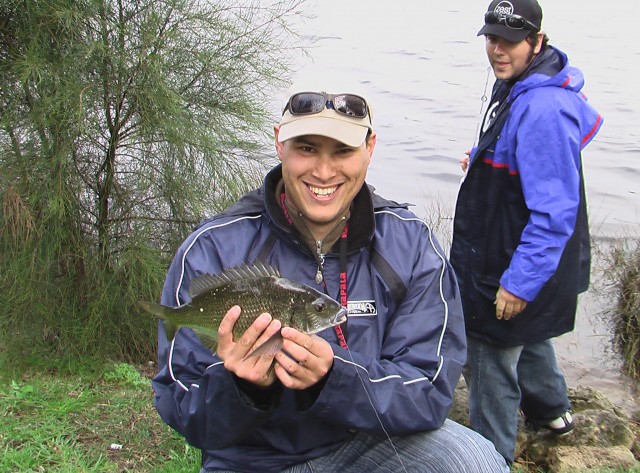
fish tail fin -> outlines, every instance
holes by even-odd
[[[248,354],[244,358],[245,360],[251,357],[264,355],[273,356],[278,353],[281,349],[283,345],[283,338],[279,330],[265,342],[254,350]]]
[[[146,301],[139,301],[140,306],[147,312],[161,319],[168,340],[172,340],[175,336],[176,328],[168,316],[168,312],[172,310],[160,304],[155,303]]]
[[[165,319],[167,318],[167,310],[163,305],[151,302],[145,301],[139,301],[140,306],[147,312],[160,318]]]

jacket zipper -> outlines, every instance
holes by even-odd
[[[325,255],[322,251],[323,240],[316,240],[316,257],[318,264],[315,280],[317,284],[321,284],[323,281],[323,267],[325,260]],[[340,219],[331,231],[326,235],[328,235],[344,221],[346,217],[342,216]],[[306,224],[303,219],[304,224]]]
[[[316,284],[321,284],[323,280],[323,266],[325,258],[325,254],[322,253],[322,241],[317,239],[316,244],[316,250],[317,256],[318,266],[316,274],[315,279]]]

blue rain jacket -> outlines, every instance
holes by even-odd
[[[590,248],[581,152],[601,128],[602,117],[589,105],[581,92],[584,82],[582,72],[569,65],[565,54],[550,46],[535,59],[523,78],[515,83],[492,118],[477,147],[471,151],[468,173],[461,185],[457,199],[451,257],[460,285],[468,335],[507,346],[538,342],[571,331],[574,326],[577,295],[589,286]],[[496,319],[494,299],[500,285],[530,303],[522,313],[508,321]],[[494,87],[494,97],[505,84],[498,80]]]
[[[403,205],[382,199],[365,184],[354,201],[349,222],[347,263],[348,303],[349,313],[346,333],[349,350],[342,349],[332,328],[318,334],[330,342],[334,351],[334,364],[324,382],[307,390],[287,390],[277,381],[273,388],[260,392],[227,371],[218,357],[203,346],[190,329],[180,328],[172,341],[167,341],[161,325],[159,329],[159,372],[153,381],[156,407],[162,419],[202,452],[202,464],[205,469],[219,468],[237,471],[279,471],[291,465],[332,452],[358,431],[399,435],[439,428],[447,416],[466,355],[466,343],[461,303],[455,275],[429,228]],[[279,165],[267,175],[263,189],[250,193],[226,212],[204,223],[181,245],[168,272],[161,302],[175,307],[188,302],[189,279],[203,273],[218,273],[223,269],[254,261],[259,255],[286,277],[322,289],[315,282],[317,263],[310,251],[293,234],[275,197],[275,185],[282,178]],[[335,248],[325,258],[324,272],[329,294],[339,300],[339,257]],[[374,250],[390,268],[393,277],[383,276],[377,266],[371,264]],[[259,254],[268,240],[276,236],[266,256]],[[403,297],[393,298],[400,287]]]

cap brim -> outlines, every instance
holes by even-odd
[[[314,135],[325,136],[336,140],[349,146],[356,147],[360,146],[364,141],[370,126],[363,124],[364,119],[359,119],[357,124],[353,119],[340,115],[333,111],[326,109],[319,113],[310,115],[293,116],[287,111],[284,115],[280,123],[280,129],[278,135],[278,141],[283,142],[296,137],[307,135]]]
[[[513,43],[518,43],[525,39],[525,38],[532,32],[526,29],[513,29],[501,24],[485,24],[478,33],[477,35],[493,35]]]

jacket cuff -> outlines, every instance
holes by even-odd
[[[296,390],[295,393],[296,409],[301,412],[307,411],[315,404],[321,393],[333,369],[333,364],[327,374],[318,383],[303,390]]]
[[[279,405],[283,388],[282,384],[276,380],[270,387],[263,388],[233,375],[233,378],[240,398],[248,405],[258,410],[265,411],[269,411],[273,410]]]

